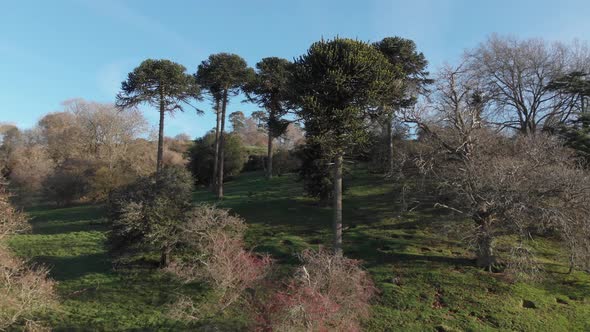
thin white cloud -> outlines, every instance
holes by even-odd
[[[138,9],[125,5],[124,1],[103,0],[99,1],[87,0],[73,0],[81,4],[94,11],[128,25],[153,37],[157,38],[165,45],[173,46],[177,50],[181,50],[190,54],[198,53],[199,51],[194,42],[186,38],[181,34],[165,25],[156,19],[142,13]]]

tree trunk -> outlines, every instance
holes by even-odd
[[[393,176],[394,170],[394,150],[393,131],[392,127],[393,123],[393,116],[388,116],[387,123],[387,131],[388,153],[388,168],[386,172],[387,177],[388,176]]]
[[[333,191],[333,228],[334,236],[333,240],[334,254],[338,256],[342,256],[342,187],[342,167],[343,159],[342,155],[338,155],[335,159],[334,168]]]
[[[273,139],[272,134],[270,129],[269,127],[268,134],[268,138],[267,159],[267,178],[271,180],[273,173],[272,174],[273,159]]]
[[[226,110],[228,95],[227,88],[223,95],[221,115],[221,121],[219,143],[219,151],[218,172],[217,195],[217,199],[222,199],[224,194],[223,189],[224,167],[224,160],[225,140],[224,136],[225,118]]]
[[[160,266],[162,268],[167,267],[169,263],[170,251],[171,251],[170,248],[166,247],[165,247],[161,249]]]
[[[573,271],[575,267],[575,258],[573,253],[572,252],[569,256],[569,269],[567,273],[567,274],[571,274]]]
[[[219,156],[219,139],[220,123],[221,117],[220,100],[216,98],[215,103],[216,120],[215,141],[215,150],[213,170],[212,178],[210,186],[211,187],[211,191],[215,192],[217,189],[218,164]]]
[[[156,173],[160,173],[163,167],[163,154],[164,134],[164,130],[165,112],[163,103],[163,99],[161,99],[160,106],[159,132],[158,142],[157,155],[157,164]]]
[[[493,249],[494,245],[494,237],[490,233],[488,227],[484,224],[481,231],[477,236],[477,248],[476,252],[477,256],[477,261],[476,259],[477,266],[485,268],[491,272],[492,268],[497,262]]]

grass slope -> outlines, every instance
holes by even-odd
[[[472,258],[465,246],[442,235],[441,228],[454,222],[449,215],[424,205],[409,213],[399,214],[399,188],[363,171],[356,171],[346,180],[349,188],[344,198],[344,217],[346,229],[344,233],[345,255],[363,260],[381,292],[374,305],[374,316],[364,325],[367,331],[470,331],[502,330],[533,331],[590,331],[590,277],[584,273],[564,274],[566,268],[555,261],[560,252],[549,242],[538,241],[537,246],[550,276],[537,283],[507,283],[501,276],[489,274],[474,267]],[[59,312],[51,313],[47,317],[56,330],[88,329],[109,330],[200,330],[206,326],[193,326],[166,318],[166,306],[180,293],[206,298],[207,290],[199,285],[184,286],[157,270],[144,266],[114,270],[105,249],[105,234],[107,227],[103,208],[99,206],[81,206],[64,209],[37,208],[31,211],[34,234],[16,236],[10,242],[18,254],[52,266],[52,276],[58,281],[62,304]],[[245,218],[251,226],[247,237],[248,243],[259,251],[269,252],[286,266],[296,263],[294,254],[305,248],[330,243],[330,209],[322,207],[303,195],[300,183],[296,183],[293,174],[266,180],[258,173],[248,173],[225,185],[226,197],[218,206],[230,208]],[[243,323],[238,314],[213,318],[201,324],[228,331],[243,329]],[[195,193],[195,202],[215,202],[215,198],[204,189]],[[522,301],[534,303],[535,308],[525,308]]]

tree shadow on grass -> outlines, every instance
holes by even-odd
[[[552,274],[551,278],[546,278],[539,282],[539,286],[557,297],[567,297],[570,301],[574,301],[587,304],[590,299],[590,274],[579,271],[573,274]]]
[[[76,232],[99,231],[107,231],[109,228],[109,222],[103,218],[97,219],[82,220],[59,222],[32,222],[32,230],[33,234],[39,234],[46,235],[70,233]]]
[[[111,272],[111,263],[107,253],[101,253],[99,254],[89,254],[85,255],[61,257],[55,256],[37,256],[34,261],[47,267],[50,269],[50,277],[58,281],[66,281],[80,278],[88,274],[101,273],[106,273]]]
[[[452,266],[475,266],[475,260],[471,258],[456,256],[451,256],[442,254],[438,255],[436,252],[443,252],[441,246],[451,247],[457,245],[454,242],[420,235],[411,234],[367,233],[372,230],[358,231],[353,233],[345,234],[345,251],[348,256],[363,260],[370,266],[403,262],[409,263],[414,262],[418,264],[431,263],[440,263]],[[409,247],[419,248],[428,254],[408,253]]]
[[[37,207],[27,210],[34,222],[52,222],[56,221],[61,222],[66,222],[90,220],[102,218],[106,212],[104,205],[81,205],[79,206],[75,206],[63,208],[57,208]]]
[[[108,229],[108,222],[104,217],[106,213],[105,207],[101,205],[90,205],[85,206],[78,206],[63,208],[45,209],[38,207],[28,210],[31,220],[32,229],[34,234],[54,234],[87,231],[103,231]]]

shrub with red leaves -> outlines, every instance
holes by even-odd
[[[296,276],[287,284],[287,288],[274,293],[262,301],[254,299],[252,307],[255,311],[256,329],[260,331],[360,331],[360,322],[370,315],[370,300],[374,295],[376,290],[367,272],[362,269],[359,261],[334,255],[326,250],[313,251],[307,249],[300,256],[304,264],[297,270]]]
[[[204,205],[194,209],[189,222],[184,226],[182,242],[189,248],[191,254],[183,259],[172,263],[169,270],[187,282],[198,280],[207,282],[212,285],[219,299],[219,310],[223,310],[242,297],[247,289],[255,287],[257,283],[264,279],[272,263],[271,257],[264,255],[258,255],[245,248],[243,237],[246,226],[241,218],[232,215],[226,210]],[[196,313],[188,299],[182,299],[183,305],[176,305],[173,311],[177,313],[185,312],[184,318],[191,318]]]

